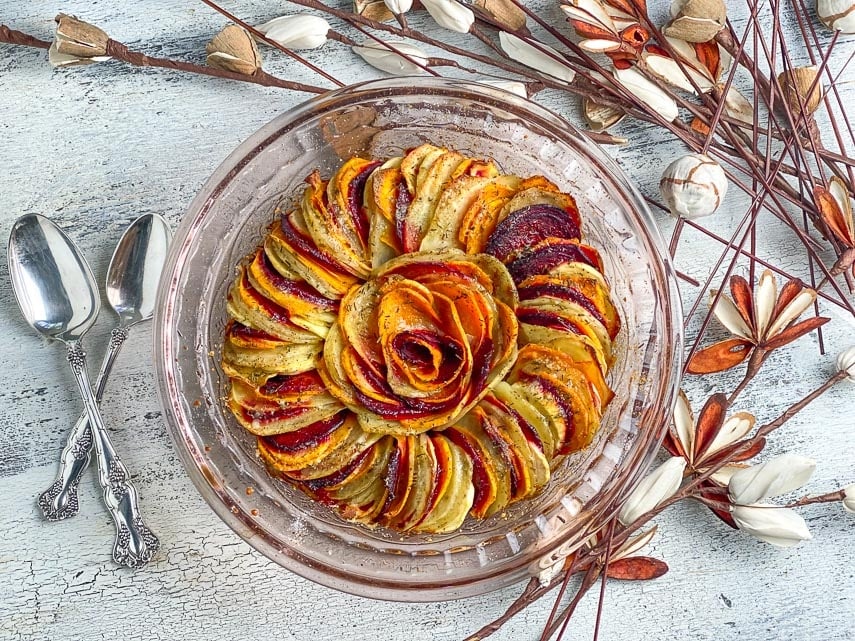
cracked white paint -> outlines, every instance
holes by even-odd
[[[61,349],[39,340],[19,319],[5,274],[0,280],[0,495],[0,639],[110,641],[233,639],[241,641],[276,638],[283,641],[450,640],[461,638],[499,614],[520,588],[450,604],[404,605],[358,599],[311,584],[266,561],[225,527],[201,500],[180,467],[167,436],[153,388],[150,328],[134,329],[105,395],[104,418],[140,489],[143,511],[163,543],[154,563],[138,571],[115,568],[109,559],[113,533],[92,474],[81,484],[81,514],[69,521],[49,525],[39,517],[34,497],[51,482],[65,433],[81,410]],[[15,216],[32,211],[54,216],[80,245],[102,280],[115,242],[131,219],[146,211],[162,213],[175,225],[206,177],[244,137],[303,97],[297,94],[151,70],[126,70],[114,62],[52,72],[42,51],[0,48],[0,238],[6,238]],[[853,519],[836,506],[815,506],[803,511],[815,540],[783,552],[727,530],[697,505],[686,505],[665,514],[650,553],[670,563],[670,574],[646,584],[610,584],[601,639],[643,639],[839,641],[852,638],[855,595],[852,552]],[[74,0],[53,4],[0,1],[0,21],[48,39],[54,10],[78,14],[134,47],[146,42],[151,53],[203,61],[205,43],[224,21],[197,2],[93,3]],[[821,462],[809,489],[827,490],[855,480],[851,430],[855,386],[839,387],[772,438],[769,455],[792,449]],[[748,389],[738,409],[753,409],[761,420],[776,416],[791,398],[809,391],[832,367],[833,357],[819,359],[813,335],[788,352],[771,358],[769,379]],[[628,123],[615,130],[634,144],[614,154],[642,188],[654,196],[662,166],[684,149],[654,127]],[[757,242],[760,250],[806,278],[800,247],[780,225],[769,222]],[[345,49],[333,44],[304,54],[339,77],[354,80],[380,76]],[[688,231],[677,258],[679,269],[703,280],[715,259],[715,246]],[[518,617],[494,638],[505,641],[535,639],[552,603],[548,599]],[[707,222],[721,235],[729,235],[748,202],[733,188],[721,212]],[[832,353],[853,341],[855,327],[828,305],[822,310],[836,318],[824,336]],[[266,50],[265,68],[274,74],[320,84],[321,80],[284,57]],[[281,5],[267,0],[247,0],[231,8],[255,25],[281,13]],[[739,373],[687,382],[687,391],[697,407],[706,393],[734,385]],[[590,638],[595,612],[593,595],[582,603],[572,628],[575,638]],[[111,319],[105,311],[89,340],[91,358],[98,360],[108,339]],[[578,122],[576,101],[549,93],[542,102]],[[837,65],[848,57],[855,45],[851,39],[838,44]],[[736,29],[744,26],[744,8],[729,2]],[[842,85],[844,103],[855,100],[855,85]],[[668,10],[664,1],[650,3],[659,18]],[[564,24],[557,6],[549,5],[556,24]],[[409,18],[416,27],[429,24],[415,13]],[[673,222],[660,216],[663,231],[669,234]],[[795,64],[804,64],[802,52],[794,47]]]

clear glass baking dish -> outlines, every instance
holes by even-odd
[[[616,499],[628,491],[648,467],[664,432],[676,394],[682,357],[682,318],[674,274],[656,226],[640,195],[610,158],[560,117],[533,103],[498,89],[462,81],[419,77],[374,81],[338,90],[313,99],[272,120],[237,148],[217,169],[193,201],[178,230],[162,280],[155,323],[154,346],[159,392],[172,438],[190,478],[218,516],[254,548],[282,566],[318,583],[357,595],[413,602],[455,599],[499,589],[540,571],[582,543],[609,515]],[[316,167],[326,176],[350,155],[391,156],[424,142],[451,147],[470,155],[493,157],[504,171],[523,175],[542,174],[576,197],[583,218],[586,241],[600,249],[623,322],[610,382],[617,395],[605,415],[601,432],[591,447],[565,461],[543,493],[485,521],[467,521],[459,532],[444,536],[402,535],[348,523],[288,485],[269,477],[256,454],[254,441],[222,406],[226,379],[219,367],[227,289],[238,261],[261,241],[278,199],[299,189],[305,176]]]

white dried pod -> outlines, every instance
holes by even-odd
[[[719,296],[713,308],[713,304],[718,294],[718,290],[712,289],[709,293],[708,301],[714,314],[721,324],[733,334],[748,340],[753,340],[753,333],[746,323],[741,314],[731,299],[725,295]]]
[[[753,105],[736,88],[731,85],[728,90],[725,96],[725,113],[732,118],[749,125],[753,125],[754,119],[754,112]]]
[[[728,484],[728,494],[732,503],[745,505],[756,503],[766,498],[777,496],[792,491],[801,487],[808,481],[815,470],[817,464],[814,460],[790,453],[786,453],[759,464],[735,472],[731,477]]]
[[[730,463],[724,465],[711,475],[710,479],[721,486],[726,487],[734,474],[748,467],[748,465],[743,463]]]
[[[622,46],[621,42],[617,40],[601,39],[586,39],[579,42],[579,47],[591,53],[605,53],[619,50]]]
[[[836,362],[838,371],[842,373],[846,373],[847,379],[852,382],[855,382],[855,345],[853,345],[839,353]]]
[[[503,51],[512,59],[535,70],[563,81],[572,82],[575,77],[575,71],[561,62],[562,56],[554,49],[541,43],[536,47],[515,35],[502,31],[499,35],[500,45]]]
[[[677,438],[687,457],[691,457],[694,450],[695,432],[696,429],[694,416],[688,399],[682,389],[679,392],[673,415],[674,426]]]
[[[408,12],[412,9],[413,0],[383,0],[386,7],[394,14],[403,14]]]
[[[705,154],[687,154],[670,163],[663,173],[659,185],[661,194],[672,214],[690,219],[706,216],[715,212],[726,194],[728,183],[726,175],[720,165]]]
[[[773,505],[757,504],[749,506],[735,506],[732,510],[731,514],[738,528],[754,537],[776,546],[783,547],[791,547],[802,541],[812,539],[811,535],[803,518],[791,509],[778,507]]]
[[[647,70],[657,78],[669,84],[685,91],[697,94],[696,87],[703,93],[711,91],[715,85],[706,69],[696,66],[687,60],[679,62],[670,56],[661,55],[653,51],[646,51],[643,57]]]
[[[723,0],[683,0],[672,4],[672,14],[675,18],[662,30],[665,35],[689,42],[697,43],[710,41],[724,28],[726,21],[726,6]]]
[[[631,93],[637,97],[655,112],[659,114],[666,120],[670,122],[676,119],[679,114],[676,102],[662,89],[633,67],[625,69],[613,69],[612,73],[617,81]]]
[[[657,526],[654,525],[651,529],[628,539],[624,543],[620,548],[613,553],[611,559],[612,562],[631,556],[643,548],[650,543],[657,531]]]
[[[110,56],[83,57],[62,53],[58,51],[56,42],[53,42],[49,48],[48,53],[48,59],[51,66],[55,68],[79,65],[84,65],[102,61],[109,60]]]
[[[754,416],[747,412],[737,412],[725,420],[715,437],[708,447],[706,451],[707,456],[711,455],[720,450],[741,440],[747,436],[754,427],[756,420]]]
[[[523,82],[508,80],[501,80],[483,79],[476,82],[504,90],[524,98],[528,97],[526,86]]]
[[[475,21],[475,15],[471,10],[454,0],[422,0],[422,4],[437,24],[440,26],[459,33],[468,33]]]
[[[330,30],[330,24],[323,18],[307,14],[283,15],[256,27],[256,29],[272,40],[287,48],[295,50],[305,50],[318,48],[327,41],[327,35]]]
[[[852,0],[817,0],[816,5],[816,10],[820,21],[830,29],[839,31],[849,34],[855,33],[855,2]]]
[[[855,513],[855,484],[851,484],[843,488],[844,497],[842,502],[845,510],[849,512]]]
[[[367,41],[361,45],[353,46],[352,49],[369,64],[378,69],[395,75],[410,75],[422,73],[423,69],[418,65],[426,66],[428,62],[428,55],[418,47],[410,43],[399,41],[391,41],[387,43],[397,51],[393,51],[378,43],[371,41]]]
[[[768,340],[774,337],[785,329],[813,304],[817,296],[816,291],[808,288],[804,288],[778,313],[766,332],[765,339]]]
[[[778,297],[777,280],[769,269],[767,269],[762,272],[755,291],[754,302],[754,323],[758,336],[763,337],[765,334],[772,320],[772,315]]]
[[[675,494],[681,485],[686,464],[686,460],[682,457],[671,457],[639,483],[627,498],[620,510],[618,518],[622,524],[628,525],[657,506],[663,501]]]

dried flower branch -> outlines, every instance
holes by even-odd
[[[789,280],[778,293],[777,281],[770,271],[765,270],[754,292],[742,276],[731,276],[730,281],[731,297],[711,292],[711,305],[713,313],[720,323],[735,336],[698,351],[689,360],[687,371],[692,374],[705,374],[719,372],[733,367],[753,356],[749,369],[752,376],[772,350],[782,347],[828,322],[828,317],[814,317],[796,323],[800,315],[812,305],[816,298],[816,291],[806,287],[798,280]]]
[[[199,65],[183,61],[151,56],[130,49],[122,43],[108,38],[106,52],[109,57],[134,66],[153,67],[257,84],[263,86],[276,87],[313,94],[324,93],[326,89],[298,82],[281,79],[260,70],[251,75],[247,75],[208,66]],[[48,49],[52,46],[49,41],[44,41],[22,32],[14,30],[5,25],[0,25],[0,43],[5,43],[22,46]]]

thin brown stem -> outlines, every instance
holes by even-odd
[[[123,43],[110,39],[107,43],[107,55],[132,65],[142,67],[155,67],[252,83],[264,86],[278,87],[292,90],[318,94],[326,92],[326,89],[292,81],[284,80],[269,74],[260,69],[251,75],[246,75],[227,71],[208,66],[199,65],[183,61],[149,56],[140,52],[132,51]]]
[[[797,500],[786,505],[785,507],[792,508],[815,504],[837,502],[843,501],[846,497],[846,492],[842,489],[820,495],[812,496],[805,496]]]

